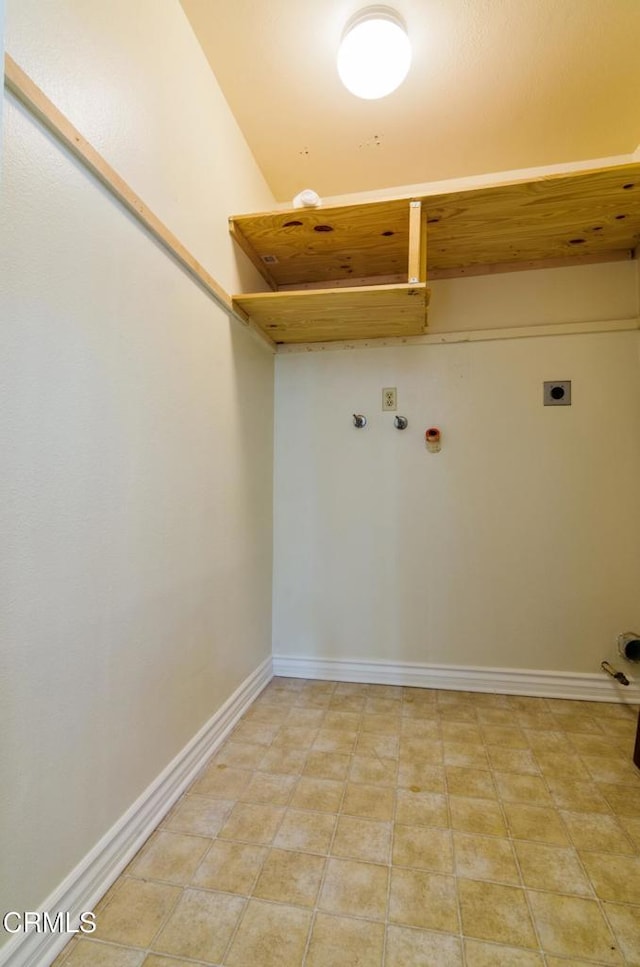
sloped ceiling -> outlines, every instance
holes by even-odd
[[[287,202],[303,187],[313,187],[323,197],[486,173],[633,153],[640,140],[640,0],[398,0],[392,4],[407,22],[413,48],[413,67],[403,86],[387,98],[372,103],[358,99],[343,89],[335,69],[335,54],[346,20],[368,3],[351,0],[182,0],[182,5],[249,144],[278,201]]]

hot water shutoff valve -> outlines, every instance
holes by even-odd
[[[435,427],[431,427],[426,430],[425,435],[425,441],[427,450],[432,453],[440,452],[441,448],[441,433],[439,428]]]

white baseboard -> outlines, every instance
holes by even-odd
[[[246,710],[272,678],[272,660],[270,656],[249,676],[105,835],[38,909],[55,915],[57,911],[69,911],[72,926],[77,928],[80,912],[91,911],[172,806],[188,787]],[[27,932],[15,935],[10,942],[0,949],[0,967],[48,967],[71,938],[68,934]]]
[[[583,700],[640,704],[640,692],[635,681],[628,687],[621,686],[607,675],[520,669],[424,664],[394,662],[273,656],[273,673],[278,676],[317,679],[335,681],[414,686],[418,687]]]

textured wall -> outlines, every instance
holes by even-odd
[[[0,910],[35,910],[236,688],[270,654],[273,356],[239,325],[231,322],[114,201],[9,95],[5,94],[5,153],[0,210],[0,316],[2,323],[0,422],[0,562],[2,665],[0,672],[0,857]],[[226,287],[236,287],[238,274],[225,219],[232,210],[271,207],[272,200],[176,0],[96,3],[79,0],[11,0],[7,20],[7,49]]]
[[[640,373],[637,332],[625,332],[279,356],[276,368],[276,420],[274,654],[297,656],[595,672],[620,631],[639,626],[640,546]],[[573,380],[573,406],[560,408],[542,407],[542,381],[550,378]],[[380,391],[385,385],[398,387],[398,412],[409,417],[409,428],[401,433],[392,427],[393,415],[380,412]],[[428,455],[422,439],[426,426],[440,425],[444,442],[441,454]],[[356,432],[350,420],[355,411],[369,415],[368,428]]]

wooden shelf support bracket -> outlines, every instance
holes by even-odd
[[[408,284],[415,284],[426,281],[427,275],[427,248],[426,215],[423,211],[421,200],[412,200],[409,204],[409,235],[408,258]]]

